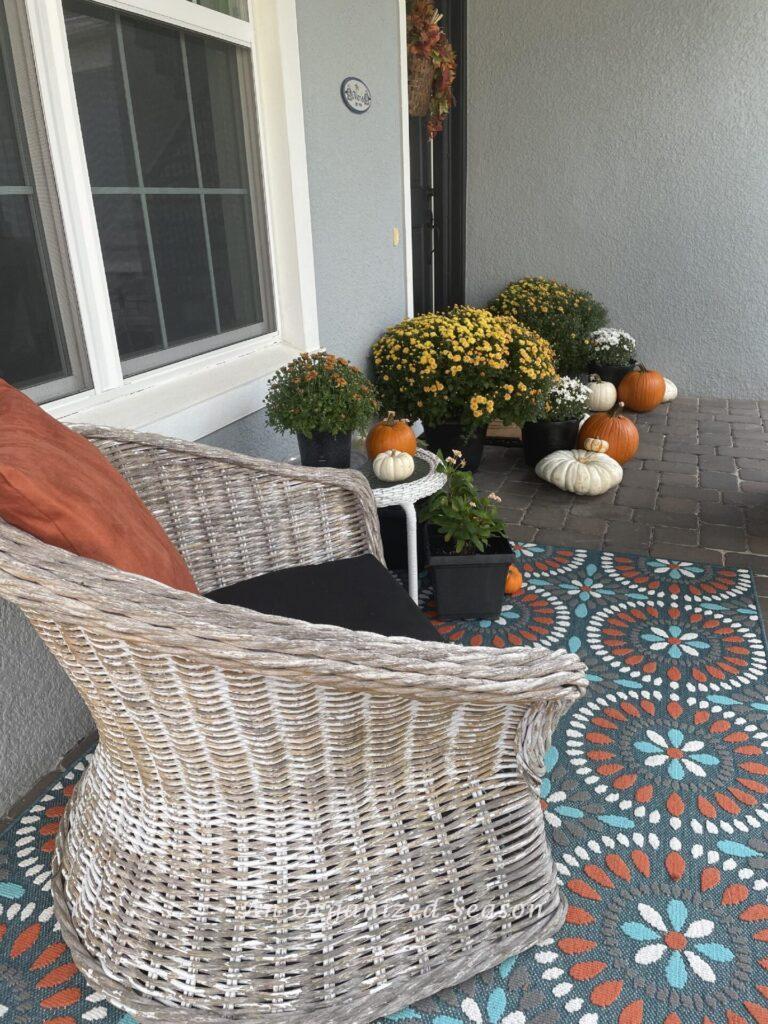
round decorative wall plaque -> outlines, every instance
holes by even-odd
[[[346,77],[342,83],[341,88],[341,94],[343,101],[348,109],[355,114],[364,114],[369,110],[372,104],[372,97],[369,89],[365,82],[356,77]]]

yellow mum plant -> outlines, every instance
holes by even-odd
[[[388,330],[373,346],[373,358],[377,387],[385,406],[410,419],[421,419],[426,426],[434,427],[446,423],[459,423],[469,428],[482,426],[497,418],[506,423],[535,419],[555,371],[553,352],[548,342],[511,318],[495,316],[487,310],[458,306],[446,312],[424,314],[404,321]]]

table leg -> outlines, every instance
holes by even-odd
[[[408,574],[408,588],[411,599],[417,604],[419,596],[418,587],[418,546],[416,509],[413,503],[403,503],[402,507],[404,511],[406,520]]]

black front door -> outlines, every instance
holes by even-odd
[[[464,302],[465,288],[466,106],[466,0],[436,0],[436,5],[443,14],[442,26],[457,52],[458,66],[455,88],[456,104],[434,142],[429,142],[425,118],[410,118],[411,179],[414,307],[416,314]]]

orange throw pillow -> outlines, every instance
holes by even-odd
[[[163,583],[183,591],[199,592],[183,559],[159,523],[131,487],[94,445],[50,416],[27,397],[0,378],[0,518],[45,542],[69,551]]]

